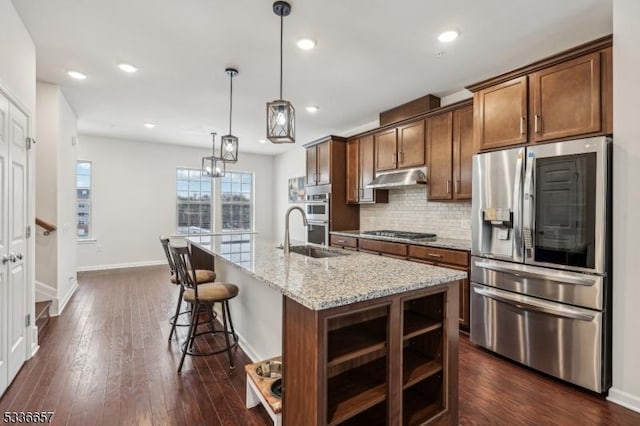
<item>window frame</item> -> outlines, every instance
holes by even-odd
[[[94,238],[93,203],[93,162],[89,160],[76,160],[76,234],[76,241],[81,242],[92,241]],[[86,189],[88,188],[78,186],[78,177],[82,175],[78,173],[80,164],[89,164],[89,171],[88,175],[89,179],[89,195],[87,199],[81,199],[88,204],[88,212],[87,216],[88,232],[85,236],[78,235],[79,217],[79,204],[81,200],[78,196],[78,191],[82,189]]]
[[[215,196],[215,186],[214,182],[211,182],[209,197],[210,230],[208,232],[190,233],[189,232],[185,233],[180,230],[179,221],[180,216],[179,209],[180,204],[191,204],[189,203],[180,203],[178,185],[180,181],[187,182],[187,193],[190,193],[189,185],[192,181],[191,176],[191,172],[199,172],[199,182],[211,179],[203,176],[200,168],[183,166],[176,166],[174,178],[175,200],[175,219],[174,223],[175,235],[183,236],[194,235],[200,235],[213,233],[215,226],[215,214],[213,201]],[[185,171],[189,174],[187,180],[179,179],[179,171]],[[201,199],[203,193],[201,189],[198,191]],[[200,230],[202,230],[202,223],[200,219],[199,226]]]
[[[255,232],[255,172],[238,170],[225,170],[225,176],[217,180],[216,189],[218,192],[216,198],[220,204],[219,209],[220,215],[219,228],[219,232],[223,234],[230,234],[251,233]],[[244,175],[249,175],[251,178],[250,201],[223,201],[222,196],[223,192],[222,187],[223,180],[231,174]],[[239,230],[230,229],[226,230],[224,229],[222,208],[224,204],[233,205],[248,205],[250,209],[249,216],[249,223],[250,221],[249,229]],[[229,192],[233,194],[233,190]]]

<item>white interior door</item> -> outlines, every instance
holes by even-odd
[[[9,158],[8,183],[8,217],[6,221],[8,225],[9,263],[7,280],[8,288],[8,315],[9,319],[8,342],[8,380],[10,383],[26,360],[27,328],[25,321],[26,315],[27,278],[26,267],[27,241],[26,233],[27,203],[27,152],[26,148],[27,126],[27,116],[12,104],[9,104]]]
[[[9,147],[8,122],[9,124],[9,101],[0,94],[0,258],[2,258],[2,263],[0,266],[0,396],[8,385],[8,349],[7,345],[8,325],[8,308],[7,297],[8,293],[7,280],[8,243],[7,242],[7,213],[8,209],[7,196],[8,189],[7,170]]]

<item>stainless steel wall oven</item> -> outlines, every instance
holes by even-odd
[[[305,210],[309,224],[307,228],[307,241],[311,243],[327,245],[329,244],[329,225],[330,193],[322,192],[324,193],[308,194],[306,195]]]

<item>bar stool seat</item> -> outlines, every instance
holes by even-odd
[[[198,301],[203,302],[210,302],[227,300],[237,296],[239,291],[237,285],[226,283],[210,283],[208,284],[200,284],[198,287]],[[196,300],[195,291],[192,289],[186,289],[183,294],[183,299],[190,303],[194,303]]]
[[[196,277],[196,281],[198,284],[209,283],[215,281],[216,277],[216,273],[214,271],[208,270],[196,269],[195,272]],[[170,278],[170,281],[175,284],[179,284],[179,280],[175,273],[173,273]]]

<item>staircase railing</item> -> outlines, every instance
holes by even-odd
[[[41,219],[37,218],[35,220],[36,225],[44,229],[43,235],[48,236],[51,232],[56,231],[57,227],[54,225]]]

